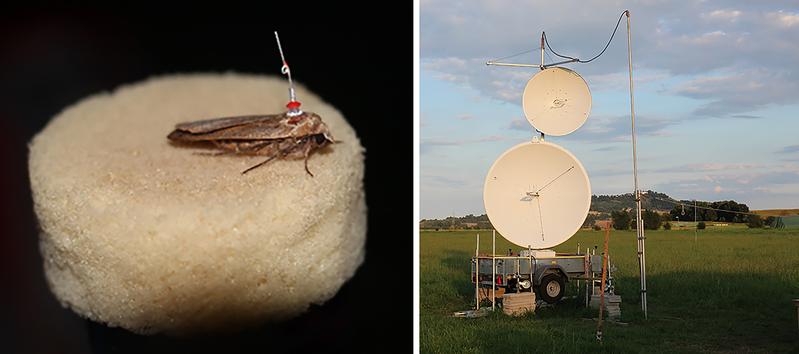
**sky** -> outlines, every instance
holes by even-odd
[[[485,66],[486,61],[533,49],[530,53],[503,60],[504,62],[540,64],[539,39],[544,30],[554,51],[587,60],[604,48],[623,9],[631,11],[639,175],[640,190],[657,190],[678,199],[733,200],[747,204],[752,209],[799,208],[799,2],[793,1],[481,1],[422,0],[420,6],[420,193],[420,217],[431,218],[484,213],[482,193],[484,179],[494,160],[504,151],[533,137],[533,130],[522,113],[521,98],[525,84],[540,69]],[[624,19],[606,53],[591,63],[563,65],[578,72],[588,83],[593,98],[591,113],[583,126],[572,134],[545,139],[571,151],[587,169],[593,194],[616,194],[633,192],[626,34]],[[546,63],[555,61],[549,53]]]

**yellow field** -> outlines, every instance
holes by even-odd
[[[794,216],[799,215],[799,209],[767,209],[765,210],[752,210],[753,213],[764,216]]]

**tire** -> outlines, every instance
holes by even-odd
[[[553,304],[559,301],[563,297],[565,290],[565,282],[563,278],[560,274],[552,273],[543,277],[537,289],[538,296],[547,303]]]
[[[516,293],[517,291],[517,280],[515,279],[510,279],[507,284],[506,289],[506,293]]]

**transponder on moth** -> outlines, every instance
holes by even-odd
[[[314,176],[308,168],[308,159],[313,152],[335,142],[328,128],[319,115],[301,110],[299,101],[297,101],[289,67],[284,56],[277,32],[274,32],[283,63],[281,72],[287,76],[289,81],[289,96],[290,100],[286,106],[288,110],[282,114],[264,115],[254,115],[218,118],[176,124],[175,130],[166,137],[172,141],[186,143],[205,142],[222,151],[216,155],[253,155],[268,156],[265,160],[244,170],[242,175],[275,159],[293,159],[304,158],[306,171],[310,176]]]

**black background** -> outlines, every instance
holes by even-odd
[[[303,2],[281,9],[270,4],[228,12],[226,4],[218,3],[219,9],[200,11],[193,5],[169,11],[161,6],[135,9],[42,7],[3,8],[0,19],[0,147],[2,154],[2,210],[0,248],[1,283],[0,336],[6,352],[22,353],[189,352],[407,352],[412,350],[412,223],[412,101],[413,26],[411,1],[401,8],[375,10],[336,2],[327,9]],[[272,31],[278,30],[295,78],[340,110],[353,125],[366,149],[366,182],[369,227],[366,260],[358,272],[331,301],[290,322],[262,327],[236,334],[187,338],[140,336],[87,321],[60,306],[45,284],[27,173],[27,142],[59,111],[86,96],[159,74],[230,71],[279,75],[280,62]]]

